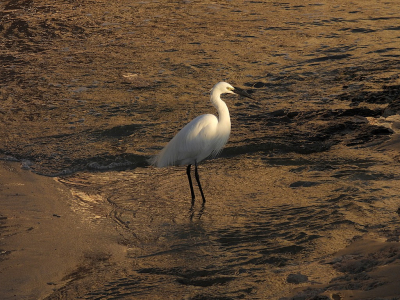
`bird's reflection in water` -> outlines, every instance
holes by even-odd
[[[196,215],[196,210],[193,204],[189,210],[189,220],[192,221],[193,221],[194,218],[198,220],[200,220],[202,217],[205,211],[205,203],[202,203],[202,204]]]

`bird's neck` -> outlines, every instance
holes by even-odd
[[[230,116],[228,108],[225,102],[218,96],[212,95],[211,97],[211,101],[215,108],[217,109],[218,113],[218,119],[220,124],[229,124],[230,126]]]

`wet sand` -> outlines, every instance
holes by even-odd
[[[52,178],[40,176],[26,170],[22,170],[20,163],[1,162],[0,174],[1,182],[0,196],[1,200],[1,261],[1,282],[0,293],[2,299],[43,299],[57,289],[74,279],[74,273],[78,269],[83,269],[89,272],[97,261],[108,260],[112,252],[113,260],[122,255],[123,249],[117,245],[102,242],[108,235],[106,228],[100,230],[95,226],[86,226],[78,214],[71,209],[72,194],[67,189]]]
[[[334,1],[245,2],[184,1],[177,3],[120,1],[112,4],[105,1],[58,2],[42,1],[5,1],[0,4],[1,27],[0,181],[0,299],[393,299],[399,298],[400,170],[400,104],[400,9],[398,1]],[[182,126],[200,113],[215,113],[208,100],[208,90],[221,79],[245,88],[257,101],[228,95],[224,97],[231,112],[233,134],[219,158],[201,163],[200,172],[207,203],[190,208],[190,195],[184,167],[157,169],[147,165],[147,159],[158,152]]]

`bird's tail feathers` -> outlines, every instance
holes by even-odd
[[[165,148],[161,150],[159,154],[148,159],[149,164],[159,168],[166,167],[172,165],[173,165],[173,157],[170,155],[168,150],[166,146]]]
[[[153,156],[148,159],[147,158],[147,162],[150,164],[148,165],[156,166],[157,164],[158,156]]]

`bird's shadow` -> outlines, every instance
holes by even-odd
[[[189,219],[191,222],[195,219],[200,220],[202,217],[205,211],[205,203],[203,203],[200,208],[196,214],[196,210],[194,204],[192,204],[189,210]]]

